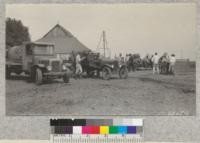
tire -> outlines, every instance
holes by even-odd
[[[43,81],[43,77],[41,69],[37,68],[36,70],[35,81],[36,85],[41,85]]]
[[[66,73],[65,75],[64,73],[63,78],[64,83],[69,83],[70,79],[70,78]]]
[[[128,76],[128,69],[126,67],[122,67],[119,72],[119,77],[122,79],[126,79]]]
[[[109,80],[111,77],[111,69],[107,67],[104,67],[102,70],[102,78],[105,80]]]

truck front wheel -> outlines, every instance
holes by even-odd
[[[107,67],[104,67],[102,70],[102,78],[105,80],[109,80],[111,77],[111,69]]]
[[[41,85],[43,80],[43,75],[41,69],[37,68],[36,71],[35,79],[35,83],[38,85]]]

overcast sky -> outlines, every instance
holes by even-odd
[[[101,4],[25,4],[6,5],[6,17],[12,17],[21,20],[25,26],[29,27],[30,34],[33,41],[39,39],[58,23],[69,31],[85,45],[92,50],[96,50],[102,30],[106,31],[108,46],[111,50],[112,57],[113,56],[120,53],[124,54],[129,53],[140,53],[142,56],[156,52],[160,55],[167,51],[170,54],[175,53],[177,57],[190,58],[191,60],[195,60],[197,51],[196,42],[196,8],[195,4],[183,3],[177,4]]]

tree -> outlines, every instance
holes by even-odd
[[[27,41],[31,41],[29,32],[28,27],[24,26],[22,22],[20,21],[22,20],[11,19],[13,18],[7,18],[6,21],[6,46],[7,48],[10,47],[23,44],[23,42]]]

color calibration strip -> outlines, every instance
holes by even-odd
[[[52,127],[51,132],[53,134],[132,134],[141,133],[142,131],[142,127],[138,126],[54,126],[56,127]]]
[[[74,119],[76,120],[68,119],[59,119],[55,120],[51,119],[50,121],[51,131],[51,142],[54,143],[91,143],[110,143],[114,142],[119,143],[125,143],[123,142],[130,143],[138,143],[142,142],[143,136],[143,120],[141,119]]]

